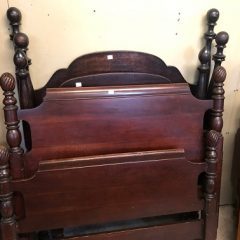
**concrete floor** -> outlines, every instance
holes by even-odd
[[[234,216],[233,212],[234,210],[232,206],[227,205],[225,206],[221,206],[220,209],[219,216],[219,220],[218,235],[217,240],[235,240],[235,223]]]

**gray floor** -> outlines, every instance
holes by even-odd
[[[235,240],[235,224],[233,211],[233,207],[228,205],[226,206],[221,206],[220,209],[219,216],[219,220],[218,235],[217,240]]]

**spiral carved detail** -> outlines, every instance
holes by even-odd
[[[223,83],[225,81],[227,74],[225,68],[221,66],[218,66],[214,69],[212,77],[214,82],[217,83]]]
[[[15,87],[15,80],[13,76],[9,73],[4,73],[0,78],[0,83],[1,87],[3,90],[4,91],[13,91]]]
[[[9,155],[8,151],[6,147],[0,146],[0,166],[7,164],[9,156]]]

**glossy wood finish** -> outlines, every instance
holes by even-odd
[[[9,146],[10,147],[9,152],[10,157],[9,157],[11,172],[11,176],[14,178],[19,178],[23,177],[23,166],[22,157],[23,151],[21,147],[20,148],[21,140],[21,133],[19,129],[19,120],[17,114],[18,107],[16,106],[17,101],[15,97],[14,98],[15,81],[14,77],[10,74],[8,73],[4,73],[0,78],[0,85],[2,89],[4,92],[4,97],[3,101],[4,107],[4,112],[5,122],[7,130],[6,139]]]
[[[204,158],[203,137],[203,130],[202,132],[203,121],[202,117],[207,110],[211,105],[211,101],[199,101],[190,94],[188,84],[166,85],[143,85],[123,87],[102,88],[66,89],[57,89],[49,90],[43,104],[37,108],[29,110],[20,110],[19,115],[20,119],[27,121],[31,127],[31,132],[33,149],[25,155],[25,169],[28,176],[33,174],[38,169],[38,162],[52,159],[104,154],[118,153],[149,150],[168,149],[174,149],[181,148],[185,150],[187,160],[198,162]],[[162,126],[175,126],[167,129]],[[168,111],[171,107],[175,111]],[[178,99],[176,104],[176,95],[178,95]],[[46,139],[46,132],[49,134]],[[191,128],[188,127],[191,122]]]
[[[235,211],[234,211],[236,219],[236,226],[237,230],[236,235],[236,240],[240,240],[240,173],[239,175],[240,169],[240,127],[237,131],[235,138],[234,151],[232,167],[232,180],[233,192],[233,196]]]
[[[196,186],[198,182],[198,177],[204,170],[206,164],[192,163],[185,160],[183,151],[177,150],[173,151],[168,151],[144,152],[98,156],[75,159],[69,163],[70,159],[63,159],[59,165],[58,160],[41,162],[40,169],[34,178],[28,181],[13,183],[13,190],[20,189],[25,203],[25,219],[19,220],[18,224],[20,232],[30,232],[36,230],[52,229],[64,226],[69,227],[77,225],[82,225],[97,224],[155,216],[167,215],[175,213],[198,211],[203,209],[203,202]],[[30,188],[34,183],[34,189]],[[186,184],[188,187],[186,191]]]
[[[208,89],[209,79],[211,68],[211,57],[212,41],[215,39],[216,35],[214,31],[214,28],[219,17],[219,11],[216,9],[210,9],[207,13],[207,19],[208,27],[207,31],[204,35],[205,41],[206,39],[206,43],[205,45],[200,52],[198,57],[201,64],[198,68],[199,74],[198,84],[196,93],[199,98],[204,99],[207,97],[207,93]]]
[[[41,103],[46,92],[46,88],[61,87],[75,87],[76,82],[81,82],[82,86],[86,87],[97,86],[112,86],[123,85],[144,84],[186,82],[177,68],[173,67],[169,67],[159,58],[150,54],[138,52],[126,51],[110,51],[108,52],[102,52],[85,55],[74,60],[67,69],[61,69],[55,72],[48,82],[43,88],[36,91],[36,96],[37,104]]]
[[[20,11],[14,7],[10,7],[7,12],[7,17],[9,21],[12,28],[12,33],[9,38],[13,41],[15,51],[14,58],[14,62],[16,69],[16,77],[18,84],[18,90],[20,98],[20,104],[21,108],[30,108],[34,107],[35,98],[32,84],[29,72],[29,66],[31,63],[31,59],[28,58],[27,53],[29,42],[28,36],[24,33],[20,32],[19,27],[21,23],[22,16]]]
[[[0,151],[1,217],[0,227],[3,240],[12,240],[19,236],[34,236],[34,231],[45,230],[55,230],[62,239],[63,227],[82,227],[121,222],[135,221],[160,217],[163,221],[154,225],[140,226],[134,228],[121,226],[118,230],[107,233],[103,231],[96,234],[76,236],[75,239],[138,239],[142,240],[159,239],[196,239],[215,240],[217,227],[223,140],[221,133],[223,124],[222,117],[224,98],[223,83],[226,77],[226,70],[219,65],[224,59],[223,50],[228,39],[228,34],[222,32],[217,35],[217,52],[214,56],[215,67],[211,80],[211,88],[206,89],[206,82],[209,78],[210,66],[209,54],[214,36],[214,26],[218,18],[218,12],[215,8],[208,12],[208,30],[206,34],[206,49],[200,52],[199,82],[195,85],[190,85],[191,90],[197,98],[192,95],[188,85],[177,68],[168,66],[158,57],[144,53],[128,51],[118,51],[87,54],[74,60],[67,69],[58,70],[41,90],[33,90],[29,72],[30,61],[26,55],[29,40],[26,35],[18,31],[22,13],[16,8],[10,8],[8,15],[13,31],[12,36],[15,48],[15,62],[21,109],[17,111],[14,95],[14,77],[5,73],[1,78],[1,86],[4,92],[5,116],[7,128],[7,139],[11,149]],[[24,130],[27,152],[23,154],[21,145],[21,135],[18,129],[19,119],[24,121]],[[10,197],[6,198],[2,188],[9,185],[6,189]],[[11,169],[11,181],[8,172],[9,164]],[[76,82],[84,87],[75,88]],[[14,215],[16,217],[17,229],[15,227]],[[6,157],[10,152],[10,159]]]
[[[0,217],[1,215],[0,233],[1,239],[6,240],[13,240],[17,239],[16,228],[16,224],[14,215],[13,202],[12,200],[13,196],[13,192],[11,186],[10,176],[9,165],[9,154],[7,149],[1,146],[0,149]]]

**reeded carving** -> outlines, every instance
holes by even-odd
[[[212,77],[213,87],[212,91],[211,96],[213,100],[213,106],[211,111],[211,115],[210,128],[216,131],[221,132],[223,125],[223,120],[222,115],[223,117],[224,103],[224,94],[225,92],[223,86],[224,86],[224,82],[226,78],[226,70],[221,66],[217,66],[214,71]]]
[[[3,73],[0,79],[0,83],[1,87],[3,90],[4,91],[13,91],[15,87],[15,80],[12,75],[8,73],[4,73],[4,75]]]
[[[6,138],[9,146],[10,146],[9,153],[10,153],[11,175],[15,178],[19,178],[23,176],[22,161],[22,155],[23,151],[20,146],[21,142],[21,134],[19,130],[19,121],[17,115],[17,111],[18,107],[16,105],[17,101],[15,97],[14,96],[15,80],[13,76],[9,73],[4,73],[0,78],[0,85],[4,92],[4,96],[5,96],[3,100],[4,108],[5,122],[7,130]]]
[[[218,142],[220,137],[220,134],[217,132],[213,130],[212,130],[208,132],[206,136],[206,143],[208,147],[212,148],[216,148]]]
[[[206,137],[206,152],[205,156],[206,168],[205,174],[206,173],[204,189],[205,206],[204,210],[205,226],[205,238],[203,239],[210,240],[214,238],[212,237],[216,235],[216,231],[217,226],[213,225],[217,223],[216,213],[217,205],[216,207],[217,197],[217,169],[218,163],[217,148],[219,141],[221,137],[221,133],[218,132],[214,130],[211,130],[207,132]]]
[[[9,163],[8,165],[9,159],[9,155],[8,151],[5,147],[1,146],[0,147],[0,214],[1,218],[0,225],[0,234],[1,238],[0,239],[7,240],[13,240],[17,238],[16,235],[16,228],[14,214],[12,200],[12,194],[10,182]]]

